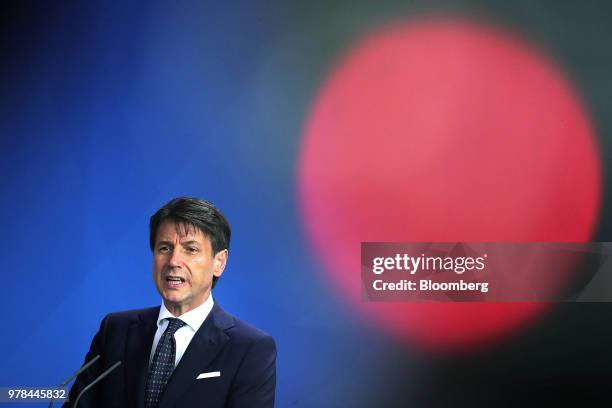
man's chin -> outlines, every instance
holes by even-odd
[[[165,292],[161,294],[163,299],[165,303],[175,307],[180,306],[186,302],[187,296],[176,293],[169,293]]]

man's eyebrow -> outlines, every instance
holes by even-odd
[[[168,241],[162,240],[161,241],[157,241],[156,245],[173,245],[172,241]]]
[[[199,242],[195,240],[191,240],[187,241],[181,241],[181,245],[191,245],[195,244],[199,246]]]

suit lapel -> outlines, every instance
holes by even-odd
[[[139,319],[131,324],[129,328],[125,361],[127,377],[127,390],[128,406],[139,408],[144,408],[145,388],[149,362],[150,354],[154,336],[157,329],[157,321],[160,307],[145,310],[138,315]]]
[[[228,315],[215,303],[211,312],[193,338],[172,375],[163,394],[158,407],[163,408],[172,406],[175,400],[179,397],[196,381],[196,377],[208,367],[230,338],[224,331],[233,325],[233,319]]]

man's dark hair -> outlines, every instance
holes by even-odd
[[[150,219],[150,247],[153,252],[158,230],[160,225],[167,220],[173,221],[178,228],[183,227],[186,233],[192,227],[200,231],[210,240],[212,249],[212,256],[216,255],[218,252],[229,248],[231,233],[230,225],[222,213],[211,203],[205,200],[191,197],[180,197],[172,200],[159,209]],[[213,276],[212,287],[216,285],[218,277]]]

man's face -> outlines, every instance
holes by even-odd
[[[169,311],[178,316],[202,304],[209,296],[212,286],[212,277],[222,275],[227,259],[227,250],[220,251],[213,257],[211,242],[199,229],[183,224],[176,224],[171,220],[166,220],[159,226],[153,251],[153,274],[156,287]]]

